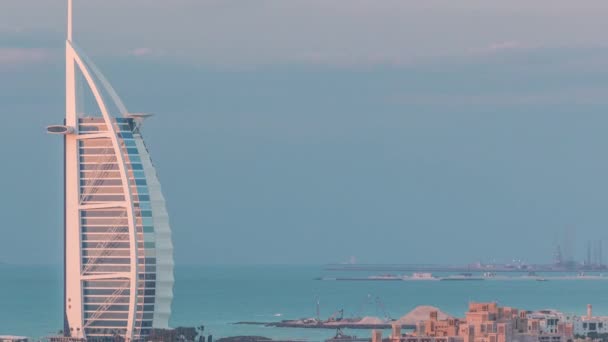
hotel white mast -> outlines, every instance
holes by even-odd
[[[48,126],[47,132],[64,135],[65,183],[65,289],[65,317],[64,332],[66,336],[94,341],[118,334],[130,342],[147,336],[153,328],[168,328],[173,292],[173,250],[169,222],[164,199],[157,176],[140,132],[141,121],[149,115],[130,113],[107,80],[91,60],[73,43],[73,0],[68,0],[66,52],[66,115],[64,125]],[[83,85],[88,86],[96,105],[92,113],[83,113]]]

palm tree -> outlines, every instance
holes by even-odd
[[[205,338],[204,336],[204,332],[205,328],[204,325],[201,325],[196,327],[196,328],[199,332],[199,342],[204,342]]]

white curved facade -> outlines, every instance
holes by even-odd
[[[168,215],[157,175],[140,132],[143,115],[130,115],[114,90],[92,61],[73,43],[71,22],[72,6],[68,0],[68,38],[66,42],[66,110],[65,125],[49,126],[49,133],[63,134],[65,142],[65,335],[94,341],[118,334],[130,342],[147,336],[153,328],[168,328],[173,294],[173,249]],[[83,95],[78,84],[82,78],[88,86],[98,107],[91,113],[83,113],[79,107]],[[110,108],[117,108],[117,113],[112,113]]]
[[[171,313],[171,306],[173,295],[173,288],[174,280],[173,269],[174,265],[173,256],[173,247],[171,237],[171,229],[169,223],[169,218],[164,197],[162,193],[160,183],[144,142],[138,131],[134,135],[136,144],[141,157],[144,172],[145,172],[150,199],[153,219],[156,260],[156,282],[155,287],[156,291],[153,324],[153,328],[161,328],[165,329],[169,327],[169,320]]]

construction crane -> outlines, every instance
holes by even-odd
[[[384,303],[382,301],[379,296],[376,296],[375,300],[376,302],[377,309],[380,309],[384,315],[385,320],[391,320],[391,317],[386,310]]]
[[[332,314],[328,319],[327,322],[338,322],[342,321],[344,313],[344,309],[340,309]]]
[[[320,316],[320,299],[317,295],[316,300],[316,318],[319,323],[321,321]]]
[[[366,312],[367,306],[368,304],[372,304],[372,298],[373,298],[371,294],[368,294],[363,301],[359,307],[358,311],[355,313],[355,317],[362,317],[365,312]]]

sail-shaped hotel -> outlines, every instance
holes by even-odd
[[[68,0],[68,28],[66,44],[66,114],[64,124],[47,127],[47,132],[64,136],[65,221],[64,234],[65,246],[64,264],[65,270],[64,301],[65,313],[64,335],[74,338],[94,341],[118,335],[129,341],[140,340],[156,328],[168,328],[173,294],[173,250],[168,215],[158,179],[140,130],[143,120],[150,115],[129,112],[108,81],[94,64],[72,40],[72,0]],[[83,104],[86,96],[93,99],[94,109],[85,113]]]

